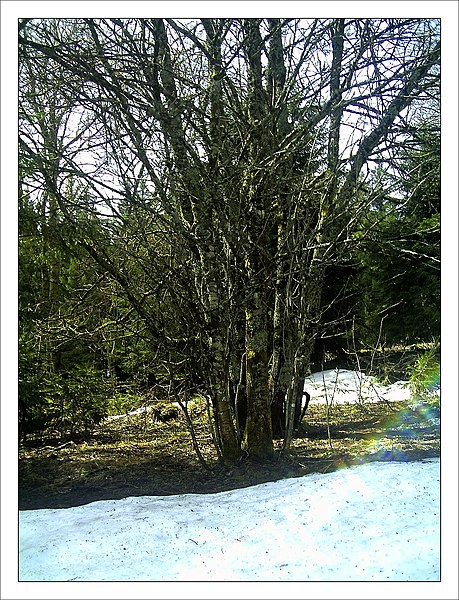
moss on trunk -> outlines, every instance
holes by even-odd
[[[266,303],[255,293],[246,314],[246,381],[247,403],[247,418],[243,446],[250,457],[260,459],[270,459],[273,455],[271,412],[269,388],[269,374],[267,349],[268,341]]]

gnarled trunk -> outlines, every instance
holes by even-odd
[[[244,441],[244,448],[251,458],[262,459],[270,459],[273,455],[272,430],[270,410],[268,355],[267,310],[265,301],[257,292],[248,301],[246,316],[246,383],[247,405],[247,418]]]

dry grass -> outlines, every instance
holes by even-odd
[[[102,499],[118,498],[134,495],[163,495],[183,493],[209,493],[312,472],[326,472],[345,465],[374,460],[413,460],[440,454],[439,430],[424,418],[419,417],[401,426],[403,415],[407,413],[405,403],[390,404],[379,403],[366,405],[339,405],[332,407],[328,414],[326,406],[310,405],[304,421],[292,444],[291,457],[282,461],[253,465],[248,460],[231,469],[218,464],[205,411],[199,405],[194,408],[193,417],[196,435],[208,469],[201,466],[192,447],[190,434],[183,414],[168,422],[155,421],[151,413],[129,416],[101,423],[86,441],[62,443],[57,440],[31,440],[29,444],[21,446],[19,452],[19,508],[65,507]],[[283,440],[275,440],[275,448],[280,449]]]

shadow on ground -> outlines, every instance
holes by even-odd
[[[291,455],[286,459],[261,464],[245,460],[230,468],[218,463],[206,422],[197,420],[195,432],[208,467],[204,469],[192,448],[184,420],[167,423],[146,422],[145,417],[135,417],[102,423],[88,440],[57,442],[33,440],[19,450],[19,509],[67,508],[101,500],[119,499],[131,496],[143,496],[214,493],[312,473],[328,473],[341,468],[373,461],[412,461],[439,456],[440,448],[439,426],[421,419],[396,427],[394,419],[404,407],[381,404],[366,407],[338,406],[327,416],[324,406],[313,406],[308,409],[307,419],[292,441]],[[282,440],[275,440],[276,450],[280,449]]]

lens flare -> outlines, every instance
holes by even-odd
[[[437,436],[440,429],[440,370],[430,374],[428,380],[423,382],[425,392],[421,395],[414,395],[408,405],[394,413],[385,423],[384,430],[376,437],[369,441],[367,450],[371,453],[377,455],[378,459],[404,461],[409,459],[406,453],[397,448],[397,440],[405,441],[418,438],[420,433],[426,435],[431,434]]]

